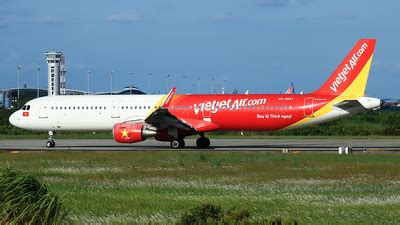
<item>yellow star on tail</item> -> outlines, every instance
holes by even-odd
[[[121,130],[122,136],[123,139],[125,137],[126,138],[130,137],[128,135],[127,129],[126,131],[126,127],[122,132]]]

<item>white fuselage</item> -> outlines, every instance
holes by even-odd
[[[9,120],[14,125],[21,128],[40,131],[50,131],[67,130],[80,131],[110,131],[116,123],[128,121],[142,121],[154,108],[157,103],[164,95],[102,95],[98,96],[92,95],[87,96],[55,96],[38,98],[30,101],[25,105],[29,105],[29,110],[20,109],[11,116]]]

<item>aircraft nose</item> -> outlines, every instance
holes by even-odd
[[[14,112],[9,118],[9,122],[14,126],[18,127],[19,121],[19,119],[17,115],[17,112]]]

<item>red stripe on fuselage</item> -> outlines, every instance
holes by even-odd
[[[302,95],[296,94],[287,95],[275,94],[256,94],[252,95],[175,95],[168,110],[175,116],[182,119],[186,118],[202,120],[208,120],[219,125],[222,130],[252,130],[256,131],[261,130],[269,131],[282,129],[302,119],[309,114],[318,110],[331,101],[335,97],[330,95],[324,96],[319,96],[306,94]]]

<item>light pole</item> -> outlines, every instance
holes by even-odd
[[[211,94],[214,94],[214,78],[212,78],[211,81]]]
[[[198,77],[197,82],[197,94],[199,94],[200,86],[200,77]]]
[[[90,93],[90,70],[87,70],[87,95],[91,94]]]
[[[113,69],[110,73],[110,95],[112,95],[113,87]]]
[[[21,66],[19,65],[17,65],[17,84],[18,82],[17,87],[17,95],[18,107],[19,109],[19,105],[20,91],[20,72]]]
[[[185,87],[185,83],[186,85],[185,80],[186,76],[184,73],[182,76],[184,87],[183,85],[182,92],[183,92]]]
[[[222,94],[225,94],[225,85],[226,81],[224,78],[222,85]]]
[[[167,93],[169,90],[169,84],[170,74],[168,74],[167,77]]]
[[[38,65],[37,70],[37,98],[41,97],[40,96],[39,89],[39,78],[40,68]]]
[[[150,87],[151,89],[150,82],[150,81],[152,73],[148,73],[148,94],[152,93],[151,92]]]
[[[134,80],[133,77],[133,72],[129,72],[129,73],[132,77],[132,82],[130,86],[130,95],[132,95],[133,81]]]

